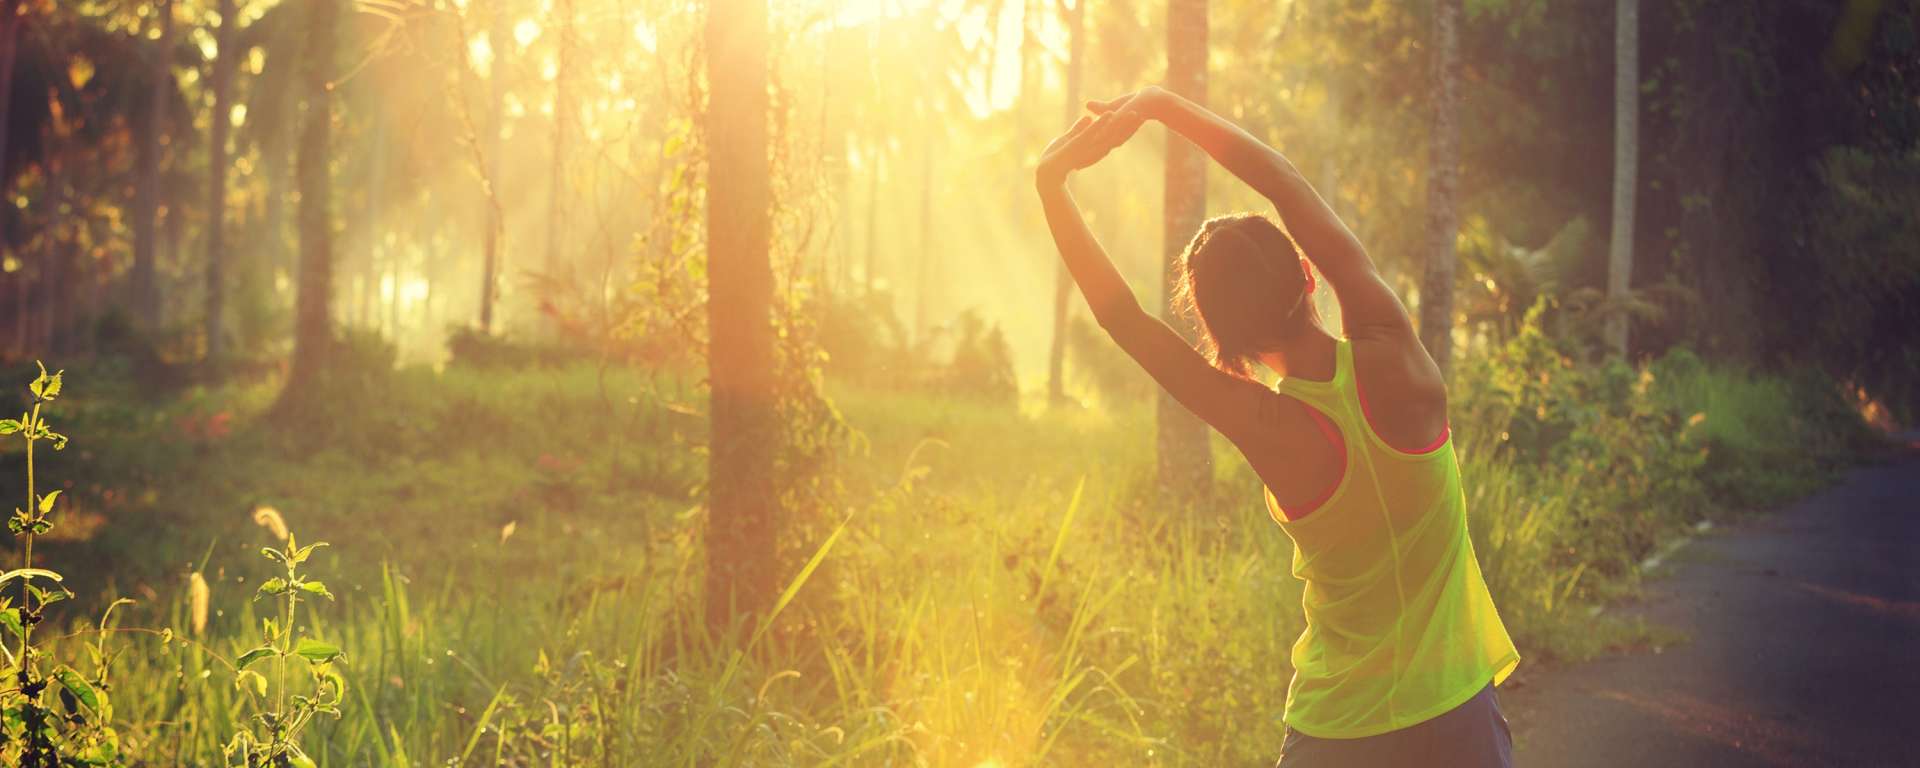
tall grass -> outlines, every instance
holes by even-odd
[[[89,430],[121,430],[86,463],[102,484],[81,499],[116,521],[75,551],[113,552],[118,581],[153,594],[123,621],[173,632],[129,635],[112,663],[123,749],[153,765],[217,764],[231,735],[260,710],[230,662],[260,644],[252,595],[274,572],[257,562],[260,547],[279,544],[247,512],[266,503],[336,544],[326,564],[335,599],[300,606],[301,631],[341,649],[339,717],[313,720],[301,749],[322,766],[483,765],[835,766],[852,765],[1261,765],[1278,753],[1291,647],[1301,628],[1299,583],[1288,574],[1292,548],[1263,510],[1257,480],[1220,444],[1219,493],[1176,505],[1152,492],[1151,411],[1143,404],[1096,411],[1033,411],[909,393],[842,387],[833,396],[861,437],[844,463],[845,508],[799,511],[787,546],[798,552],[775,614],[733,642],[718,641],[702,622],[698,495],[704,426],[692,386],[675,377],[579,367],[532,372],[401,371],[380,383],[381,409],[342,407],[344,428],[288,436],[256,421],[267,398],[250,389],[195,392],[154,412],[101,401],[79,405]],[[1474,543],[1507,623],[1529,658],[1583,656],[1634,637],[1635,626],[1595,628],[1594,607],[1634,589],[1638,548],[1702,511],[1696,504],[1638,510],[1688,488],[1663,479],[1619,491],[1619,451],[1649,447],[1635,432],[1665,430],[1651,477],[1687,470],[1701,453],[1780,450],[1766,425],[1798,391],[1760,376],[1677,367],[1582,384],[1568,399],[1605,391],[1620,403],[1571,423],[1531,425],[1574,447],[1560,452],[1502,449],[1498,431],[1470,424],[1461,435]],[[201,575],[215,610],[196,630],[192,575]],[[1806,437],[1832,441],[1827,421],[1786,417]],[[201,426],[230,409],[231,434],[212,436]],[[1529,413],[1528,400],[1501,401],[1502,413]],[[159,538],[125,520],[164,521]],[[1723,472],[1705,458],[1708,490]]]

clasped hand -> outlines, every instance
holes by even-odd
[[[1093,165],[1132,137],[1145,120],[1155,118],[1167,94],[1159,87],[1150,87],[1106,101],[1089,101],[1086,105],[1091,114],[1081,116],[1066,132],[1052,140],[1044,150],[1036,171],[1037,178],[1042,184],[1063,181],[1067,174]]]

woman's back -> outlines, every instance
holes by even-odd
[[[1284,378],[1277,389],[1321,413],[1337,430],[1345,468],[1327,498],[1308,514],[1288,516],[1269,491],[1268,508],[1295,543],[1293,574],[1306,582],[1303,600],[1308,626],[1292,651],[1296,674],[1288,696],[1287,724],[1306,734],[1326,738],[1356,738],[1403,728],[1451,710],[1510,673],[1519,658],[1494,608],[1472,550],[1457,462],[1449,437],[1414,453],[1389,445],[1369,424],[1355,373],[1353,343],[1343,339],[1337,344],[1335,373],[1330,381]]]

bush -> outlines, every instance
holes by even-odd
[[[570,347],[518,341],[471,326],[455,326],[448,329],[447,340],[450,365],[487,370],[518,368],[551,368],[586,359],[587,355]]]

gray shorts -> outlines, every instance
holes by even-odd
[[[1491,683],[1471,700],[1437,717],[1406,728],[1374,736],[1352,739],[1331,739],[1312,737],[1288,727],[1278,768],[1364,768],[1410,766],[1448,766],[1452,768],[1512,768],[1512,746],[1510,729],[1498,703]]]

